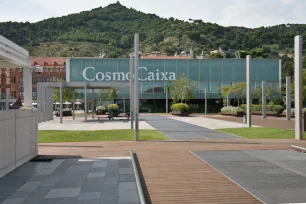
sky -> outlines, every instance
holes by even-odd
[[[252,28],[263,26],[271,26],[279,24],[286,24],[295,23],[306,24],[306,0],[184,0],[121,0],[120,3],[124,5],[146,13],[154,13],[159,16],[167,18],[172,17],[182,20],[195,19],[200,19],[206,22],[216,23],[225,26],[242,26]],[[0,0],[0,22],[10,21],[27,22],[35,22],[52,17],[58,17],[91,9],[102,6],[103,7],[111,3],[115,3],[118,0]]]

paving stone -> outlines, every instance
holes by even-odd
[[[135,182],[136,181],[135,178],[134,174],[121,174],[123,175],[119,175],[119,182]]]
[[[29,179],[29,182],[36,181],[43,181],[48,177],[45,175],[36,175],[32,177]]]
[[[100,199],[98,200],[78,200],[76,204],[100,204]]]
[[[93,178],[88,178],[84,183],[82,186],[81,192],[83,193],[84,192],[102,192],[103,188],[104,179],[98,178],[99,179]]]
[[[101,168],[98,167],[96,168],[92,168],[91,167],[90,172],[106,172],[107,171],[107,167],[99,167]]]
[[[63,175],[60,179],[54,186],[54,188],[81,188],[86,179],[88,172],[70,172],[72,173],[67,173]]]
[[[122,159],[124,160],[119,160],[119,168],[132,168],[132,164],[131,160],[127,159]]]
[[[57,183],[59,179],[59,177],[50,177],[52,178],[48,178],[44,180],[40,186],[45,187],[51,187],[55,185],[55,183]]]
[[[19,191],[33,191],[43,182],[39,181],[34,181],[32,182],[27,182],[22,186],[18,189],[16,190]]]
[[[57,167],[58,167],[65,161],[63,160],[52,160],[52,162],[51,162],[47,165],[39,172],[38,171],[37,175],[49,175],[55,171]]]
[[[108,165],[108,161],[96,161],[98,162],[94,162],[92,166],[94,168],[107,167]]]
[[[120,182],[119,185],[119,191],[137,191],[137,187],[136,182]]]
[[[22,204],[38,204],[47,194],[51,189],[50,187],[45,187],[39,186],[39,188],[38,188],[27,197],[26,198]]]
[[[9,197],[10,199],[15,198],[26,198],[30,193],[31,195],[32,191],[17,191],[14,193]]]
[[[118,204],[118,198],[112,198],[114,199],[108,198],[104,198],[106,197],[102,196],[100,202],[100,204]]]
[[[51,189],[45,197],[46,198],[62,198],[77,197],[79,194],[81,190],[81,188],[62,188],[60,189]]]
[[[119,168],[119,161],[117,160],[109,160],[108,163],[108,168]]]
[[[81,192],[78,197],[78,200],[100,200],[101,194],[101,192],[89,192],[83,193]]]
[[[135,204],[140,202],[139,198],[138,193],[137,191],[120,191],[119,194],[118,204],[124,204],[131,203]]]
[[[95,178],[104,177],[105,176],[105,172],[90,172],[87,177],[88,178]]]
[[[73,166],[70,166],[67,170],[66,172],[79,172],[86,171],[88,172],[92,167],[93,166],[83,165],[77,165]]]
[[[104,201],[105,200],[114,200],[118,199],[119,191],[119,185],[117,184],[105,184],[103,187],[102,195],[101,200],[103,196]]]
[[[134,172],[133,168],[119,168],[119,174],[134,174]]]
[[[113,177],[109,178],[105,178],[104,183],[105,184],[118,184],[119,180],[119,178],[117,177]]]
[[[105,175],[106,178],[114,178],[115,176],[115,178],[119,176],[119,169],[115,169],[111,168],[111,169],[108,168]]]
[[[24,200],[24,198],[11,198],[13,199],[8,199],[4,200],[1,204],[21,204]]]
[[[44,199],[38,204],[73,204],[77,203],[77,198],[53,198],[49,199]]]

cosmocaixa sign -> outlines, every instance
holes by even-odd
[[[129,59],[114,59],[80,58],[69,58],[66,62],[66,79],[69,81],[87,81],[91,82],[98,81],[103,81],[107,82],[112,81],[128,81],[134,77],[130,72],[129,63]],[[159,65],[150,63],[146,61],[139,65],[138,69],[139,73],[139,81],[172,81],[176,80],[176,72],[173,70],[169,70],[165,69],[164,64],[160,63]]]

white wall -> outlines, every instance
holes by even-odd
[[[5,111],[0,111],[0,178],[8,173],[31,159],[37,155],[38,151],[38,125],[35,110],[7,110]]]

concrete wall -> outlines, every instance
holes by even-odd
[[[34,157],[38,154],[38,125],[35,110],[7,110],[5,111],[0,111],[0,178],[21,165],[28,161]]]

